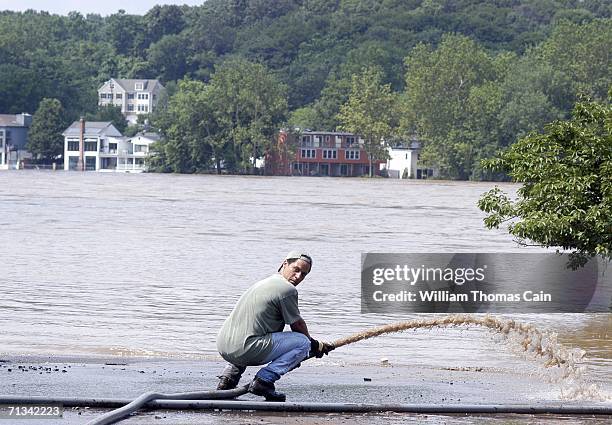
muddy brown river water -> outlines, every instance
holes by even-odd
[[[301,310],[313,334],[329,341],[361,330],[398,321],[422,319],[431,315],[377,315],[360,313],[360,255],[364,252],[545,252],[538,248],[519,248],[503,230],[489,231],[482,226],[483,215],[475,206],[479,196],[494,185],[490,183],[313,178],[105,174],[89,173],[20,171],[0,173],[0,231],[2,296],[0,300],[0,354],[18,355],[131,356],[216,361],[215,334],[240,294],[252,283],[274,272],[284,254],[294,247],[303,247],[315,258],[312,273],[299,287]],[[554,382],[533,397],[561,398],[564,388],[534,356],[498,333],[476,325],[411,330],[363,341],[336,351],[326,360],[328,365],[379,365],[383,357],[393,366],[418,367],[423,371],[484,368],[510,380],[515,373],[538,382]],[[502,320],[514,319],[558,336],[559,344],[568,349],[584,350],[586,356],[579,361],[589,384],[595,384],[607,397],[612,391],[612,314],[531,314],[494,316]],[[502,184],[512,194],[518,185]]]

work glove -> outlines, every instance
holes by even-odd
[[[335,348],[332,344],[325,342],[318,341],[314,338],[310,338],[311,346],[310,357],[322,358],[324,354],[326,355]]]

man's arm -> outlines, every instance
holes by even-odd
[[[309,338],[311,338],[306,323],[303,319],[300,318],[300,319],[290,325],[291,330],[295,332],[297,332],[303,334]]]

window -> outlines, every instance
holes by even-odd
[[[302,149],[301,152],[301,157],[304,158],[316,158],[316,150],[314,149]]]
[[[311,147],[313,146],[312,138],[313,137],[309,135],[306,135],[302,136],[302,146]]]
[[[116,153],[117,151],[117,143],[109,143],[109,153]]]
[[[116,99],[122,99],[122,93],[117,93],[116,95]]]
[[[138,91],[142,91],[143,89],[143,83],[135,83],[135,90]]]
[[[345,158],[348,160],[359,160],[360,158],[360,151],[358,150],[346,150],[345,153]]]
[[[351,136],[347,136],[346,138],[346,142],[349,147],[355,143],[355,137]]]
[[[78,170],[79,157],[77,156],[69,156],[69,170]]]
[[[127,109],[129,111],[134,111],[134,105],[132,104],[128,104]]]
[[[138,105],[137,108],[138,111],[141,112],[148,112],[148,105]]]
[[[323,159],[337,159],[337,151],[334,149],[325,149],[322,151],[323,155]]]
[[[130,99],[134,99],[134,93],[128,93],[127,98]]]
[[[85,151],[91,152],[95,152],[97,149],[97,142],[87,142],[87,140],[84,144],[84,147]]]
[[[88,171],[95,171],[96,169],[96,157],[87,156],[86,158],[85,156],[85,169]]]
[[[69,140],[67,144],[68,145],[67,148],[68,151],[79,151],[79,141],[77,141]]]
[[[102,99],[106,99],[106,93],[100,93],[100,98]]]

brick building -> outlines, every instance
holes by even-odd
[[[267,154],[266,169],[266,174],[279,175],[332,176],[344,176],[357,177],[369,174],[369,159],[364,147],[364,140],[351,133],[337,132],[304,131],[296,135],[281,131],[277,140],[277,145],[273,152]],[[385,163],[385,160],[374,160],[372,164],[376,175],[380,174],[380,165]]]

